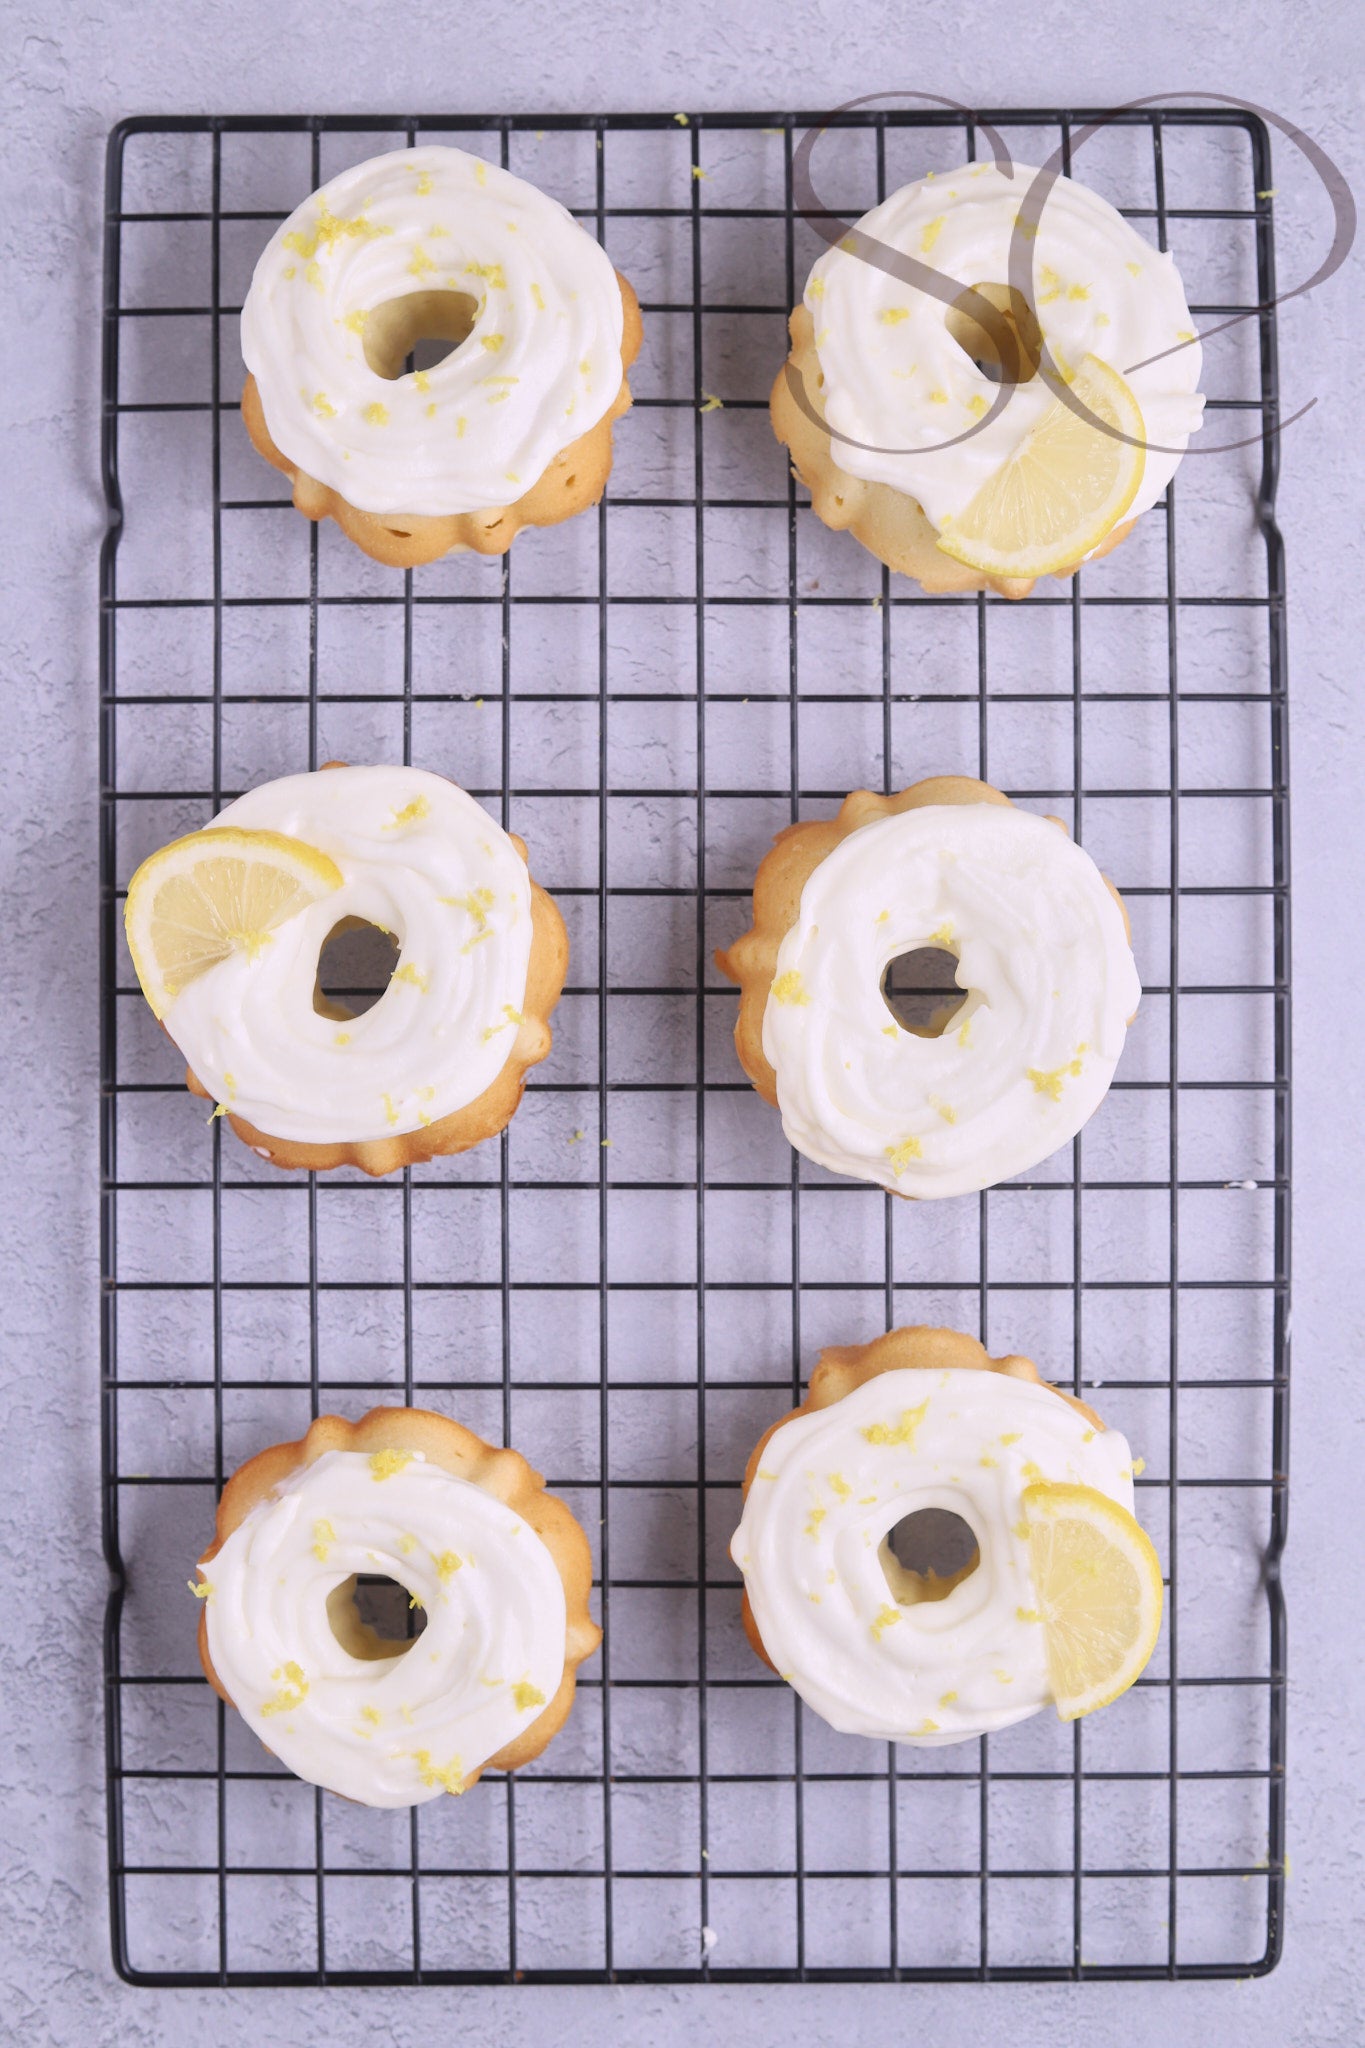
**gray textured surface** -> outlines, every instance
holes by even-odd
[[[1359,1896],[1356,1704],[1362,1592],[1336,1559],[1361,1552],[1345,1516],[1354,1498],[1362,1315],[1353,1287],[1363,1177],[1358,1153],[1361,914],[1341,888],[1362,852],[1355,791],[1362,753],[1354,674],[1360,569],[1343,366],[1359,300],[1358,267],[1281,316],[1286,404],[1320,401],[1287,438],[1282,514],[1290,549],[1296,880],[1298,1190],[1294,1533],[1287,1569],[1292,1641],[1290,1929],[1285,1964],[1264,1984],[1167,1988],[555,1992],[551,1994],[145,1994],[112,1983],[105,1932],[98,1663],[102,1576],[97,1562],[95,1375],[94,552],[103,519],[96,471],[100,169],[104,131],[120,114],[147,109],[383,105],[747,105],[851,96],[898,72],[887,43],[910,42],[902,15],[871,8],[853,29],[821,7],[761,10],[746,29],[700,17],[616,44],[605,15],[532,10],[469,33],[448,22],[374,28],[365,9],[243,9],[236,28],[191,33],[176,10],[144,8],[112,28],[90,15],[11,8],[7,22],[20,59],[5,89],[3,232],[11,317],[4,341],[9,529],[3,566],[9,937],[4,963],[11,1050],[4,1079],[16,1127],[6,1211],[7,1359],[3,1402],[13,1478],[0,1511],[9,1666],[4,1697],[6,2007],[33,2040],[250,2040],[271,2022],[301,2040],[484,2038],[513,2027],[526,2038],[660,2040],[695,2029],[753,2042],[914,2025],[944,2044],[1006,2029],[1022,2039],[1079,2040],[1098,2028],[1327,2043],[1357,2039],[1363,2007],[1352,1960]],[[1080,35],[1060,12],[1033,18],[1024,41],[989,8],[915,27],[913,84],[1016,105],[1205,86],[1267,100],[1306,126],[1348,169],[1361,168],[1349,87],[1361,51],[1327,9],[1254,10],[1229,54],[1224,15],[1161,11],[1127,45],[1094,25],[1126,18],[1106,5]],[[1281,265],[1293,277],[1322,244],[1325,211],[1283,145],[1276,149]]]

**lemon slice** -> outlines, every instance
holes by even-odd
[[[1157,1641],[1163,1605],[1162,1571],[1152,1543],[1135,1518],[1100,1492],[1081,1485],[1039,1483],[1026,1488],[1023,1499],[1037,1600],[1045,1631],[1048,1673],[1060,1719],[1074,1720],[1112,1702],[1136,1680],[1148,1662]]]
[[[1145,468],[1145,430],[1141,410],[1131,389],[1118,372],[1095,356],[1085,356],[1069,390],[1110,433],[1056,398],[999,470],[983,484],[961,514],[945,522],[936,544],[951,557],[981,572],[1004,577],[1030,578],[1071,569],[1096,547],[1124,517],[1136,496]]]
[[[186,985],[236,951],[255,957],[282,924],[341,885],[342,874],[328,856],[300,841],[272,832],[225,828],[210,828],[171,843],[146,860],[132,877],[125,907],[125,923],[130,951],[142,990],[158,1020]]]

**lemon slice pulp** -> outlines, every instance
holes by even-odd
[[[1149,1538],[1134,1517],[1099,1491],[1079,1485],[1037,1483],[1024,1490],[1023,1501],[1037,1601],[1045,1632],[1047,1665],[1059,1717],[1071,1721],[1110,1703],[1132,1684],[1147,1664],[1157,1640],[1164,1602],[1160,1562]]]
[[[1079,414],[1058,396],[998,471],[986,481],[960,515],[945,521],[937,545],[953,558],[984,573],[1027,579],[1072,569],[1120,523],[1136,496],[1145,468],[1145,427],[1137,398],[1119,373],[1101,360],[1087,354],[1069,389],[1087,412]]]
[[[132,958],[143,992],[159,1020],[182,988],[236,951],[256,957],[282,924],[341,885],[342,874],[330,858],[311,846],[278,833],[225,828],[210,828],[171,843],[146,860],[132,877],[125,907],[125,925]]]

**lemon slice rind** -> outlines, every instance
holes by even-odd
[[[1073,1721],[1111,1703],[1132,1685],[1149,1661],[1158,1638],[1164,1602],[1160,1562],[1149,1537],[1132,1514],[1097,1490],[1084,1486],[1041,1482],[1026,1488],[1023,1497],[1037,1602],[1045,1630],[1048,1671],[1059,1719]]]
[[[980,488],[963,511],[944,525],[936,543],[941,551],[978,572],[1008,578],[1031,578],[1073,570],[1120,524],[1136,497],[1145,469],[1145,423],[1136,397],[1121,375],[1098,357],[1086,355],[1070,387],[1079,402],[1117,433],[1105,433],[1057,397],[1002,466]]]
[[[161,1021],[183,987],[235,951],[258,953],[282,924],[342,884],[342,873],[327,855],[302,841],[275,832],[212,827],[170,843],[144,861],[131,879],[125,905],[125,929],[135,972],[152,1011]]]

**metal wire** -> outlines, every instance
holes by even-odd
[[[1007,772],[988,752],[995,706],[1070,707],[1070,784],[1025,793],[1070,801],[1076,837],[1094,800],[1168,800],[1169,880],[1121,888],[1169,906],[1169,973],[1143,999],[1169,1013],[1167,1072],[1118,1080],[1114,1094],[1166,1097],[1170,1178],[1088,1176],[1077,1136],[1067,1172],[1014,1185],[1011,1200],[1069,1207],[1070,1280],[991,1270],[992,1195],[978,1197],[974,1281],[905,1265],[893,1199],[813,1176],[794,1153],[781,1179],[711,1172],[709,1109],[747,1084],[712,1074],[716,1006],[730,1001],[709,970],[713,912],[744,901],[714,853],[715,801],[766,799],[795,820],[839,797],[802,750],[806,707],[866,705],[865,695],[803,688],[800,615],[851,604],[801,582],[803,494],[719,496],[709,491],[703,379],[708,317],[787,313],[799,285],[792,150],[808,125],[871,133],[878,199],[886,195],[888,137],[951,131],[973,157],[979,121],[1059,134],[1067,171],[1077,111],[694,115],[154,117],[123,121],[110,136],[106,181],[103,469],[110,521],[101,559],[102,1417],[104,1549],[112,1579],[105,1634],[110,1925],[116,1969],[140,1985],[1242,1976],[1272,1969],[1281,1949],[1285,1833],[1285,1615],[1278,1567],[1287,1520],[1289,1156],[1289,908],[1284,560],[1274,514],[1279,410],[1269,135],[1255,116],[1181,107],[1117,117],[1151,139],[1155,207],[1133,209],[1166,248],[1170,220],[1251,222],[1255,243],[1259,394],[1212,405],[1259,415],[1265,591],[1185,591],[1175,484],[1148,519],[1164,523],[1164,591],[1141,597],[1052,585],[1029,602],[1067,614],[1071,679],[1046,692],[992,686],[998,600],[912,595],[879,573],[881,786],[892,789],[896,707],[976,702],[977,773]],[[225,495],[222,425],[238,402],[223,382],[223,225],[281,217],[224,205],[223,138],[307,136],[312,189],[323,183],[323,138],[374,133],[411,146],[434,131],[470,142],[563,133],[595,140],[592,197],[580,210],[609,248],[612,222],[677,220],[685,231],[691,292],[643,306],[686,319],[691,359],[683,390],[635,399],[640,410],[692,411],[689,489],[608,497],[596,512],[596,593],[569,598],[523,587],[515,549],[501,581],[499,786],[474,791],[514,827],[522,797],[587,801],[597,819],[597,878],[551,886],[591,917],[598,964],[568,992],[596,1005],[594,1082],[538,1079],[536,1092],[596,1099],[596,1176],[519,1175],[507,1132],[457,1178],[407,1170],[398,1187],[306,1176],[306,1249],[299,1278],[239,1279],[225,1262],[225,1200],[297,1201],[296,1178],[258,1179],[215,1120],[195,1174],[120,1170],[120,1144],[155,1145],[155,1108],[179,1083],[131,1076],[123,1064],[140,998],[119,949],[127,818],[173,802],[206,819],[225,798],[224,713],[237,705],[306,707],[306,766],[319,766],[320,706],[393,703],[394,692],[327,689],[319,625],[334,607],[402,610],[402,759],[412,760],[416,709],[460,700],[460,691],[416,687],[418,617],[488,600],[415,583],[339,589],[321,573],[319,528],[309,529],[306,597],[243,595],[225,562],[224,513],[279,516],[277,496]],[[1000,1340],[1031,1297],[1070,1296],[1073,1389],[1164,1393],[1167,1469],[1142,1480],[1145,1520],[1165,1537],[1169,1664],[1138,1687],[1165,1707],[1165,1761],[1108,1763],[1101,1737],[1078,1725],[1040,1768],[1006,1736],[943,1754],[837,1748],[786,1688],[729,1655],[737,1635],[736,1577],[722,1557],[737,1478],[711,1404],[718,1391],[783,1398],[770,1375],[710,1371],[707,1316],[716,1302],[787,1293],[791,1397],[798,1399],[824,1297],[872,1293],[887,1327],[906,1318],[898,1293],[973,1292],[980,1337]],[[346,1831],[362,1821],[313,1791],[304,1853],[278,1854],[268,1824],[237,1841],[236,1800],[295,1790],[215,1700],[207,1749],[181,1727],[176,1703],[207,1700],[184,1624],[172,1669],[128,1643],[129,1593],[163,1564],[156,1537],[127,1530],[130,1500],[162,1502],[177,1566],[195,1556],[227,1467],[225,1393],[272,1401],[293,1387],[311,1411],[387,1397],[466,1409],[487,1398],[513,1441],[519,1393],[582,1395],[588,1387],[599,1470],[551,1472],[599,1528],[597,1592],[606,1640],[583,1682],[574,1749],[565,1738],[517,1785],[488,1778],[472,1797],[504,1815],[498,1849],[453,1859],[424,1807],[352,1858]],[[210,590],[119,593],[121,435],[131,415],[207,413],[213,512]],[[1180,1198],[1230,1186],[1180,1173],[1181,1115],[1220,1093],[1273,1102],[1272,1236],[1268,1262],[1210,1279],[1183,1270]],[[642,605],[693,608],[694,689],[694,787],[616,784],[612,715],[657,696],[611,687],[611,621]],[[612,1309],[662,1287],[613,1266],[613,1199],[621,1189],[691,1199],[694,1278],[667,1288],[693,1301],[695,1368],[671,1381],[623,1370]],[[708,711],[749,701],[727,663],[713,684],[708,618],[786,612],[789,775],[785,786],[736,788],[708,777]],[[439,1187],[454,1236],[470,1203],[496,1202],[498,1273],[459,1282],[460,1297],[497,1303],[499,1371],[454,1378],[425,1364],[422,1304],[452,1286],[417,1266],[414,1202]],[[1180,1624],[1186,1601],[1217,1590],[1221,1553],[1182,1540],[1181,1503],[1263,1499],[1259,1669],[1220,1669]],[[166,694],[125,687],[118,632],[128,613],[211,614],[211,688]],[[119,714],[133,707],[210,705],[209,775],[164,788],[120,781]],[[1208,703],[1258,706],[1268,725],[1269,780],[1224,788],[1182,783],[1182,711]],[[696,884],[617,882],[611,854],[614,799],[685,799],[696,838]],[[514,1201],[520,1193],[583,1194],[596,1201],[596,1274],[571,1280],[530,1277],[514,1263]],[[1180,1000],[1209,994],[1272,1007],[1274,1049],[1254,1074],[1213,1080],[1184,1071]],[[203,320],[212,356],[205,399],[122,397],[120,346],[128,322]],[[1096,787],[1084,769],[1087,706],[1164,703],[1170,770],[1164,786]],[[225,685],[224,620],[240,605],[307,614],[307,660],[296,689],[263,698]],[[1268,902],[1267,972],[1182,981],[1181,906],[1260,897]],[[540,606],[595,605],[598,677],[569,692],[520,690],[511,663],[515,635]],[[693,515],[693,591],[614,589],[612,513],[628,504]],[[131,226],[207,229],[208,304],[124,303],[124,235]],[[1181,622],[1212,606],[1265,617],[1265,672],[1236,690],[1180,687]],[[512,704],[576,705],[596,728],[594,784],[518,785]],[[1086,1195],[1100,1189],[1165,1200],[1167,1271],[1087,1272]],[[1182,880],[1182,821],[1238,798],[1269,807],[1271,873]],[[531,1296],[597,1297],[600,1370],[524,1378],[514,1322]],[[692,979],[612,980],[613,918],[641,898],[692,906]],[[1162,692],[1090,687],[1087,626],[1114,607],[1165,614],[1167,674]],[[769,512],[785,521],[785,594],[712,590],[708,511]],[[613,1177],[613,1118],[639,1099],[691,1098],[695,1162],[665,1179]],[[612,1018],[640,995],[686,1003],[692,1073],[682,1080],[613,1078]],[[776,1195],[790,1203],[789,1282],[739,1275],[714,1260],[717,1197]],[[1111,1379],[1085,1320],[1114,1293],[1165,1296],[1170,1355],[1164,1376]],[[1251,189],[1245,206],[1171,206],[1167,141],[1186,132],[1246,137]],[[707,230],[730,219],[783,241],[783,306],[708,299]],[[1201,1341],[1182,1342],[1187,1305],[1208,1289],[1270,1300],[1268,1344],[1242,1371],[1200,1370]],[[137,137],[206,138],[208,205],[125,206],[126,152]],[[1207,1471],[1181,1401],[1217,1391],[1265,1400],[1269,1441],[1255,1470]],[[401,1372],[339,1377],[324,1365],[330,1304],[397,1297]],[[975,622],[976,693],[916,689],[895,628],[949,610]],[[810,1272],[811,1202],[879,1201],[880,1280]],[[258,1375],[225,1374],[225,1320],[246,1295],[285,1320],[301,1298],[308,1326],[302,1376],[281,1377],[264,1345]],[[335,1190],[383,1221],[397,1197],[402,1242],[394,1277],[359,1280],[323,1258]],[[712,206],[704,190],[709,149],[758,133],[781,139],[781,205]],[[613,1402],[685,1394],[695,1414],[695,1466],[662,1475],[613,1424]],[[689,183],[676,205],[609,204],[608,157],[621,136],[672,136]],[[1252,1698],[1264,1704],[1256,1754],[1182,1765],[1191,1702]],[[205,1297],[207,1334],[172,1376],[146,1369],[120,1314],[166,1303],[188,1319]],[[626,1514],[649,1495],[696,1516],[689,1574],[652,1567]],[[1265,1898],[1259,1949],[1189,1931],[1203,1883]],[[1024,1856],[1000,1816],[1014,1790],[1065,1800],[1064,1853]],[[202,1193],[211,1219],[200,1268],[152,1277],[153,1216],[188,1219]],[[670,1598],[676,1669],[633,1671],[630,1638],[638,1595]],[[1164,1894],[1159,1949],[1125,1955],[1124,1922],[1091,1901],[1154,1885]],[[790,1857],[736,1854],[730,1800],[790,1820]],[[133,1472],[121,1434],[141,1397],[162,1403],[166,1470]],[[1099,1795],[1125,1796],[1157,1848],[1116,1858],[1114,1830],[1086,1819]],[[636,1700],[661,1717],[683,1702],[668,1770],[639,1766]],[[336,1903],[384,1885],[388,1948],[375,1959]],[[1249,1788],[1263,1805],[1264,1859],[1204,1799]],[[923,1960],[922,1927],[968,1889],[975,1923]],[[169,1418],[208,1396],[212,1446],[197,1460],[175,1441]],[[936,1798],[970,1797],[974,1823],[926,1855]],[[737,1715],[775,1703],[766,1752],[735,1764]],[[1065,1901],[1051,1942],[1033,1931],[1041,1898]],[[593,1800],[598,1833],[579,1829],[579,1798]],[[642,1794],[668,1854],[639,1827]],[[559,1829],[546,1853],[545,1788]]]

